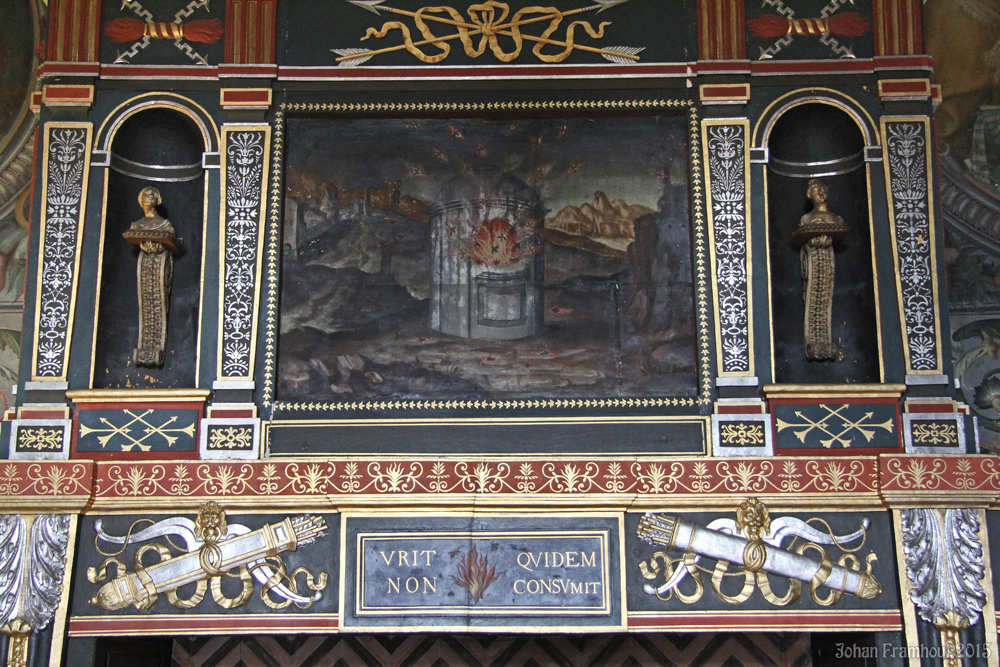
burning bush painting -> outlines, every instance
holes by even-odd
[[[513,118],[291,118],[287,121],[277,400],[316,402],[610,398],[690,396],[697,392],[687,134],[683,115],[647,115],[608,117]]]
[[[450,576],[454,583],[459,586],[466,589],[473,604],[481,600],[489,586],[497,580],[506,572],[502,571],[497,573],[495,564],[491,566],[487,555],[479,555],[474,543],[467,554],[462,556],[457,567],[457,574]]]

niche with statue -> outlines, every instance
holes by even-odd
[[[827,103],[808,103],[791,108],[777,119],[768,139],[767,191],[775,381],[785,383],[880,382],[875,295],[863,134],[849,114]]]
[[[195,386],[199,303],[201,296],[201,250],[204,219],[205,179],[201,158],[205,149],[200,131],[183,113],[156,107],[128,117],[117,130],[112,141],[105,208],[100,289],[93,376],[94,388],[170,388]]]

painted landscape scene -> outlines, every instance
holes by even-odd
[[[637,115],[622,117],[513,118],[289,118],[284,183],[277,400],[291,402],[551,399],[692,396],[698,391],[686,124],[682,115]]]

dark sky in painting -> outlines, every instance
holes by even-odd
[[[611,197],[656,209],[664,176],[686,182],[686,158],[679,150],[686,145],[683,125],[676,117],[642,116],[629,118],[504,119],[344,119],[332,123],[328,120],[290,119],[288,135],[289,166],[333,181],[341,188],[379,187],[387,180],[402,180],[402,194],[434,203],[443,184],[466,171],[485,168],[509,172],[538,187],[545,207],[551,212],[589,201],[599,189]]]

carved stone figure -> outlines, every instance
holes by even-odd
[[[176,236],[172,224],[158,214],[157,207],[163,202],[159,191],[152,187],[145,187],[139,194],[138,201],[145,215],[131,224],[131,228],[122,235],[126,240],[140,249],[137,270],[139,305],[139,340],[133,358],[136,365],[162,367],[165,353],[167,318],[172,280],[174,255],[184,253],[184,245]]]
[[[818,179],[811,179],[807,186],[807,195],[813,205],[813,210],[803,216],[798,227],[789,243],[792,247],[799,250],[803,283],[803,297],[805,304],[804,328],[805,352],[808,360],[818,361],[835,359],[837,352],[832,340],[831,326],[834,279],[834,255],[833,246],[844,238],[850,230],[841,217],[830,211],[827,205],[829,190],[825,182]]]

